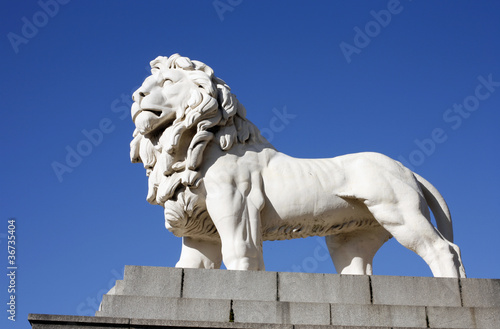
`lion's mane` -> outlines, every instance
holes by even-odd
[[[212,69],[204,63],[175,54],[169,57],[158,57],[150,63],[152,71],[157,70],[163,71],[175,69],[182,70],[199,87],[191,92],[186,108],[178,108],[175,119],[171,125],[149,134],[141,135],[136,128],[131,145],[131,162],[143,162],[148,176],[148,202],[164,206],[165,210],[166,227],[177,236],[204,236],[208,238],[218,238],[218,233],[206,210],[203,199],[197,190],[202,178],[198,170],[203,160],[203,153],[209,142],[215,139],[222,150],[227,151],[237,143],[266,142],[259,131],[246,117],[246,110],[231,91],[230,87],[221,79],[216,77]]]

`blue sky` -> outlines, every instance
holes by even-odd
[[[500,38],[500,4],[495,1],[359,1],[277,2],[240,0],[202,1],[77,1],[4,1],[0,21],[2,117],[1,141],[4,160],[0,163],[2,196],[0,200],[0,263],[7,274],[7,230],[9,218],[16,218],[16,322],[7,320],[6,308],[0,312],[1,328],[28,328],[27,313],[92,315],[102,296],[122,274],[124,265],[174,266],[180,252],[180,241],[164,228],[162,208],[146,203],[147,181],[143,167],[129,162],[129,147],[133,126],[129,117],[130,95],[148,74],[148,62],[157,56],[178,53],[207,63],[229,85],[247,109],[249,119],[264,131],[277,149],[296,157],[322,158],[363,151],[377,151],[404,162],[435,185],[448,201],[454,221],[455,241],[460,247],[469,278],[500,278],[498,235],[500,230],[498,144],[500,140]],[[336,273],[325,253],[323,239],[313,238],[264,244],[267,270]],[[392,240],[379,250],[374,262],[374,274],[387,275],[431,276],[430,270],[421,259]],[[0,281],[2,306],[8,301],[8,277],[2,274]],[[271,122],[286,113],[279,129],[272,130]],[[53,163],[64,165],[71,170],[56,174]]]

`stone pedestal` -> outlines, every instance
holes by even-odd
[[[114,288],[104,296],[100,309],[94,317],[60,316],[31,314],[29,318],[33,329],[64,328],[269,328],[465,328],[500,328],[500,280],[470,279],[451,279],[420,277],[359,276],[328,274],[291,273],[186,269],[152,267],[126,266],[124,280],[118,280]]]

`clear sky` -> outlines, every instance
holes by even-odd
[[[129,144],[134,127],[129,116],[131,94],[148,74],[149,61],[160,55],[178,53],[206,63],[229,85],[247,109],[249,119],[264,131],[276,148],[295,157],[323,158],[364,151],[377,151],[402,161],[435,185],[448,201],[454,221],[455,241],[460,247],[469,278],[500,278],[499,234],[500,228],[499,192],[500,90],[500,3],[496,1],[291,1],[137,1],[26,0],[4,2],[0,17],[0,34],[2,114],[1,144],[0,257],[2,273],[7,273],[8,218],[16,218],[16,322],[7,320],[9,278],[4,274],[0,280],[0,328],[28,328],[27,313],[92,315],[102,296],[122,274],[124,265],[174,266],[179,256],[181,241],[164,228],[162,208],[146,203],[147,182],[143,166],[129,162]],[[264,243],[267,270],[336,273],[325,253],[323,239],[311,238],[291,241]],[[375,256],[374,273],[381,275],[431,276],[426,263],[391,239]]]

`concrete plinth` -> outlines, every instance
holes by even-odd
[[[301,328],[353,328],[473,328],[500,329],[500,280],[373,276],[355,276],[345,275],[185,269],[150,267],[126,266],[124,280],[118,280],[115,287],[103,297],[101,306],[95,317],[84,317],[31,314],[29,318],[33,329],[100,328]]]

